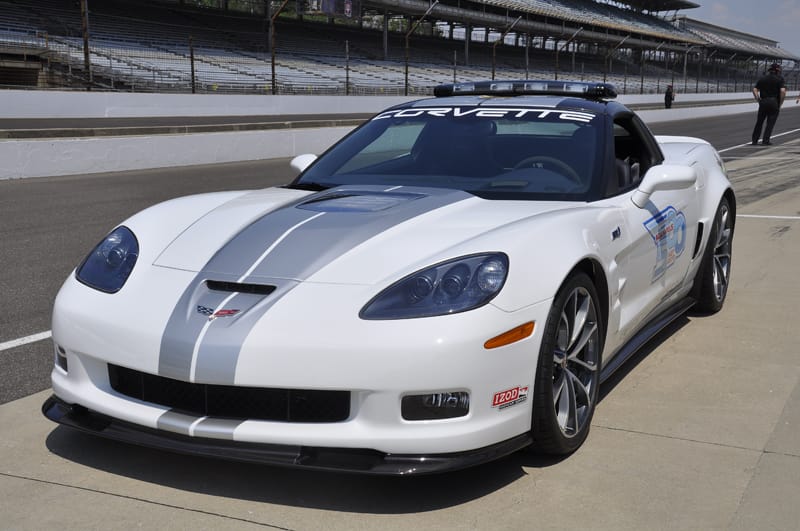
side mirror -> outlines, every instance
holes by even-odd
[[[684,189],[695,185],[697,180],[697,174],[694,168],[682,165],[662,164],[653,167],[648,170],[638,187],[634,192],[631,198],[634,204],[640,208],[644,208],[653,193],[657,191],[675,190]]]
[[[298,174],[303,172],[307,167],[317,159],[317,156],[313,154],[302,154],[293,158],[290,162],[290,167],[295,170]]]

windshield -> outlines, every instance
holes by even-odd
[[[414,107],[387,111],[376,116],[325,154],[292,184],[296,187],[323,189],[338,185],[369,184],[392,186],[418,186],[457,189],[490,199],[541,199],[586,201],[596,193],[599,145],[601,117],[591,112],[547,107],[535,108],[531,107],[443,106],[439,107]]]

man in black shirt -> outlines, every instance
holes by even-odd
[[[767,74],[761,77],[757,82],[752,92],[759,105],[757,120],[752,135],[752,144],[756,145],[761,134],[763,124],[766,118],[766,126],[763,132],[762,145],[771,145],[770,137],[778,116],[780,108],[785,98],[786,92],[784,80],[781,75],[781,66],[774,62],[770,67]]]

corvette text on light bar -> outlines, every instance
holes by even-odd
[[[414,118],[424,115],[434,117],[446,117],[451,116],[455,118],[473,117],[480,118],[520,118],[525,117],[537,119],[543,119],[549,117],[557,117],[557,119],[589,123],[596,115],[586,112],[547,108],[511,108],[489,107],[421,107],[386,111],[376,116],[372,120],[379,120],[389,118]]]

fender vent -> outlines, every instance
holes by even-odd
[[[704,232],[704,224],[699,222],[698,227],[698,231],[692,259],[696,258],[700,249]]]
[[[277,287],[270,285],[232,282],[223,281],[207,280],[206,285],[209,289],[214,291],[233,292],[261,295],[270,295]]]

